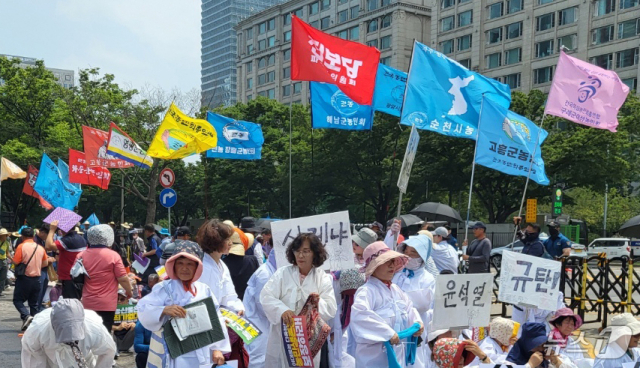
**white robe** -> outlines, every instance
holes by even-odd
[[[455,274],[457,274],[460,261],[457,252],[450,244],[445,241],[443,241],[437,244],[433,243],[432,248],[431,257],[436,265],[440,273],[444,270],[451,270]]]
[[[408,277],[406,272],[401,271],[396,274],[393,279],[393,284],[397,285],[407,296],[413,304],[413,306],[417,311],[425,326],[428,326],[432,318],[432,313],[435,296],[435,278],[427,271],[425,267],[414,270],[413,278]],[[415,364],[408,367],[424,367],[431,354],[427,342],[427,331],[426,327],[422,335],[423,343],[417,350]]]
[[[138,301],[137,308],[139,321],[147,330],[154,331],[159,331],[170,318],[161,314],[166,306],[175,305],[183,306],[207,298],[212,298],[222,325],[222,329],[225,337],[223,340],[182,355],[174,359],[167,357],[168,365],[166,368],[180,368],[187,367],[191,368],[202,367],[211,367],[212,363],[212,351],[216,350],[226,353],[230,352],[231,348],[227,331],[224,325],[223,319],[219,311],[219,304],[217,299],[208,286],[198,281],[194,282],[191,287],[196,289],[196,296],[185,290],[181,281],[177,280],[165,280],[153,286],[152,292]]]
[[[208,285],[211,290],[220,304],[236,312],[246,310],[241,300],[239,299],[232,281],[228,267],[222,260],[218,263],[208,254],[205,253],[203,260],[203,271],[202,275],[198,281],[207,285]]]
[[[390,340],[396,333],[408,328],[416,322],[423,322],[409,297],[396,285],[392,284],[390,288],[376,277],[370,277],[368,281],[357,291],[352,308],[350,327],[357,344],[355,357],[357,368],[388,368],[388,361],[383,342]],[[396,356],[402,360],[400,350],[396,348]]]
[[[263,288],[275,271],[275,268],[267,262],[258,268],[258,270],[250,277],[244,296],[244,303],[246,306],[246,318],[253,323],[261,330],[262,334],[251,343],[245,346],[250,358],[251,367],[261,368],[265,368],[265,357],[270,328],[271,327],[260,301],[260,294]]]
[[[565,356],[561,355],[559,357],[561,361],[560,365],[556,367],[556,366],[549,362],[548,368],[578,368],[570,359]],[[512,362],[506,361],[502,364],[507,365],[512,365],[516,366]],[[526,362],[525,367],[526,368],[539,368],[537,367],[532,367],[527,363]],[[620,368],[620,365],[615,367]]]
[[[332,277],[321,269],[313,268],[300,285],[300,272],[297,266],[289,265],[280,268],[275,272],[264,287],[260,295],[260,301],[271,326],[267,347],[265,366],[270,368],[281,367],[288,367],[285,356],[282,340],[281,317],[284,312],[291,310],[296,314],[300,312],[309,295],[313,293],[319,294],[320,298],[318,305],[318,311],[323,320],[330,321],[336,314],[337,306],[332,283]],[[314,366],[318,367],[320,363],[320,352],[314,357]]]
[[[37,314],[23,336],[21,358],[23,368],[76,368],[77,366],[70,347],[63,344],[56,343],[54,330],[51,324],[51,307]],[[101,317],[91,310],[85,310],[85,339],[79,342],[79,347],[83,354],[89,368],[111,368],[113,363],[116,350],[115,342],[104,326]]]
[[[615,341],[607,345],[604,353],[599,354],[596,358],[594,363],[593,368],[620,368],[625,363],[631,363],[640,361],[640,349],[636,348],[631,348],[635,359],[632,359],[627,355],[625,350],[619,345]]]
[[[559,292],[558,297],[558,301],[556,309],[552,311],[538,308],[520,307],[516,308],[515,305],[512,309],[512,320],[519,323],[521,325],[527,322],[532,322],[541,323],[545,324],[547,336],[551,331],[551,327],[548,321],[549,317],[553,314],[558,310],[562,308],[566,307],[564,300],[564,296],[562,292]],[[521,335],[522,329],[519,329],[518,333],[518,337]],[[521,308],[522,310],[517,309]]]
[[[499,343],[490,337],[485,337],[479,344],[480,349],[491,359],[492,363],[497,364],[504,364],[508,355],[510,348],[507,352],[503,352],[502,348]],[[468,366],[478,366],[481,364],[478,356]]]

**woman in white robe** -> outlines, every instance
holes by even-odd
[[[393,279],[393,284],[397,285],[407,296],[412,302],[413,306],[419,314],[423,323],[428,326],[432,317],[432,313],[435,291],[435,278],[426,270],[425,265],[430,256],[432,247],[432,240],[424,234],[410,237],[406,240],[398,247],[398,251],[410,257],[403,270],[397,273]],[[430,353],[427,344],[422,344],[418,349],[416,357],[415,364],[408,367],[425,367],[428,357]],[[427,341],[427,334],[425,331],[422,335],[423,341]]]
[[[593,368],[621,368],[623,364],[628,363],[640,362],[640,352],[638,345],[640,338],[640,323],[631,313],[623,313],[612,317],[610,325],[602,331],[602,334],[610,333],[609,340],[604,352],[597,356],[594,363]]]
[[[271,368],[281,367],[285,368],[289,366],[286,360],[282,340],[281,322],[290,323],[292,317],[299,313],[310,295],[315,294],[319,295],[318,310],[319,314],[325,322],[331,320],[336,314],[337,306],[332,283],[332,277],[319,268],[327,258],[326,250],[316,235],[303,233],[297,236],[287,249],[287,258],[291,265],[281,266],[273,275],[264,287],[260,295],[260,301],[271,326],[267,347],[265,366]],[[320,353],[314,357],[314,366],[319,367],[320,361]]]
[[[151,331],[159,331],[164,324],[172,318],[183,318],[187,315],[183,306],[207,298],[212,298],[217,312],[219,321],[224,321],[219,311],[219,303],[209,287],[198,280],[202,274],[203,267],[200,258],[202,254],[200,247],[196,243],[189,241],[184,241],[176,245],[173,256],[167,260],[165,267],[168,279],[157,284],[153,287],[152,292],[140,300],[137,307],[139,321],[145,328]],[[223,354],[231,351],[229,340],[226,330],[222,325],[225,339],[172,359],[166,351],[167,368],[183,368],[210,367],[214,364],[224,364],[225,360]]]
[[[270,325],[260,301],[260,294],[265,285],[277,269],[276,264],[276,257],[273,249],[267,260],[249,279],[247,288],[244,295],[244,303],[246,306],[246,318],[257,326],[261,330],[262,334],[255,339],[251,344],[245,345],[250,358],[250,367],[265,368],[265,357],[270,329]]]
[[[527,368],[578,368],[570,359],[565,356],[553,353],[545,355],[548,345],[548,335],[544,324],[535,322],[528,322],[522,325],[520,337],[511,349],[504,364],[509,365],[523,365]]]
[[[490,322],[489,336],[483,339],[479,344],[480,348],[493,363],[498,364],[504,364],[505,361],[510,350],[517,339],[517,332],[520,325],[512,320],[500,317],[498,317]],[[477,366],[481,364],[479,357],[476,357],[470,366]]]
[[[385,368],[390,367],[383,342],[389,341],[394,347],[397,359],[403,359],[398,332],[408,329],[415,323],[419,323],[420,329],[413,335],[416,337],[422,335],[424,330],[421,318],[408,296],[396,285],[391,282],[395,274],[408,263],[408,257],[397,252],[391,250],[382,242],[375,242],[367,247],[363,255],[365,262],[365,275],[369,277],[366,283],[358,289],[352,308],[350,328],[354,335],[357,346],[355,355],[356,361],[356,368]]]
[[[197,234],[198,243],[205,253],[202,261],[203,265],[203,271],[202,276],[199,281],[209,286],[219,303],[224,306],[240,315],[244,314],[245,308],[241,300],[239,299],[232,281],[228,267],[221,259],[224,254],[228,254],[231,244],[231,236],[234,232],[232,227],[216,219],[212,219],[201,226]]]

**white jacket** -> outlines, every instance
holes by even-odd
[[[390,340],[397,332],[408,328],[415,322],[423,322],[409,297],[394,283],[389,287],[377,278],[371,276],[368,281],[358,289],[352,308],[350,327],[357,344],[355,357],[357,368],[388,368],[388,361],[383,343]],[[396,356],[401,358],[400,350],[396,348]]]
[[[250,277],[244,296],[244,303],[246,306],[246,318],[257,326],[261,330],[262,334],[254,340],[251,344],[244,345],[250,357],[251,366],[258,368],[265,368],[265,357],[268,339],[270,332],[270,325],[260,301],[260,294],[265,285],[276,270],[272,265],[267,262],[259,267],[257,271]]]
[[[393,279],[393,284],[396,284],[407,296],[413,304],[425,326],[428,326],[432,318],[433,310],[433,305],[435,297],[435,278],[427,271],[425,266],[413,271],[413,277],[409,278],[407,272],[401,271],[396,274]],[[415,364],[409,367],[424,367],[431,354],[427,342],[427,329],[425,328],[422,335],[423,343],[418,349]]]
[[[227,353],[231,351],[230,343],[224,321],[219,311],[219,305],[217,300],[208,286],[198,281],[194,282],[191,287],[196,289],[196,296],[185,290],[181,281],[177,280],[166,280],[157,284],[153,287],[152,292],[138,301],[137,308],[139,321],[147,330],[154,331],[159,331],[170,318],[161,314],[166,306],[175,305],[183,306],[207,298],[212,298],[220,321],[225,338],[223,340],[180,356],[175,359],[168,358],[168,368],[181,368],[185,367],[194,368],[201,366],[211,367],[212,363],[212,351],[218,350],[223,353]]]
[[[37,314],[23,336],[21,358],[23,368],[76,368],[77,366],[70,347],[63,344],[55,343],[55,333],[51,324],[51,307]],[[89,368],[111,368],[116,350],[115,343],[105,328],[101,317],[91,310],[85,310],[85,339],[79,342],[79,347],[83,354]]]
[[[450,244],[445,241],[443,241],[437,244],[434,242],[432,246],[431,258],[437,266],[439,272],[442,272],[444,270],[449,270],[456,274],[458,273],[458,269],[460,261],[457,252]]]
[[[485,337],[479,344],[480,349],[487,355],[494,364],[504,364],[508,355],[510,348],[507,352],[503,352],[502,348],[499,343],[490,337]],[[468,366],[478,366],[481,364],[478,356]]]
[[[207,285],[208,285],[211,290],[220,304],[236,312],[246,310],[241,300],[239,299],[232,281],[228,267],[221,259],[218,264],[209,254],[205,253],[203,259],[203,271],[202,275],[198,281]]]
[[[313,293],[319,294],[320,298],[318,305],[318,311],[323,320],[328,321],[335,317],[337,306],[332,284],[332,277],[320,269],[313,268],[300,285],[300,274],[297,266],[289,265],[278,269],[265,285],[260,295],[260,301],[271,326],[265,361],[265,366],[271,368],[281,367],[286,368],[288,364],[285,359],[284,349],[282,343],[281,317],[284,312],[290,310],[297,314],[300,312],[309,295]],[[314,366],[319,367],[320,361],[320,352],[314,357]]]

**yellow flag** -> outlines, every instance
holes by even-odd
[[[217,133],[214,127],[208,121],[201,119],[196,119],[189,117],[184,114],[172,103],[159,128],[147,152],[148,156],[164,159],[179,159],[217,147]]]
[[[0,181],[3,181],[7,179],[26,179],[26,172],[9,160],[3,157],[2,157],[1,161],[0,176]]]

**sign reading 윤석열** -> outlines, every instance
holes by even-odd
[[[481,327],[488,326],[490,322],[491,296],[493,289],[493,275],[489,273],[485,274],[469,274],[439,275],[436,281],[433,326],[434,329],[446,329],[454,327]]]

